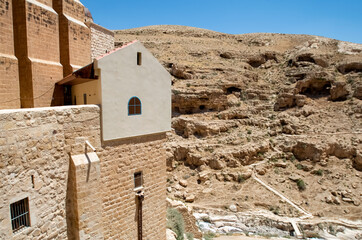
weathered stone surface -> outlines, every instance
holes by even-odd
[[[358,151],[355,158],[353,159],[353,163],[355,168],[360,171],[362,171],[362,152]]]
[[[313,161],[318,161],[320,160],[323,153],[323,148],[317,144],[313,143],[303,142],[299,141],[293,148],[293,150],[292,150],[295,157],[299,160],[304,160],[309,159]]]
[[[188,183],[187,180],[181,179],[179,182],[179,184],[183,187],[187,187]]]
[[[195,196],[196,195],[190,194],[186,196],[185,201],[191,203],[195,201]]]
[[[177,235],[176,233],[169,229],[166,229],[166,240],[178,240],[176,239]]]
[[[330,90],[330,96],[331,100],[335,101],[338,100],[345,100],[350,93],[350,89],[349,91],[348,86],[345,82],[335,82],[332,86]]]
[[[192,74],[186,72],[186,67],[178,64],[172,64],[171,73],[171,74],[177,78],[184,79],[190,79],[192,78]]]
[[[176,209],[182,214],[185,224],[185,232],[188,232],[193,234],[195,238],[201,238],[202,236],[202,234],[198,228],[196,224],[196,219],[193,215],[193,211],[192,208],[187,207],[183,202],[179,201],[172,200],[168,198],[166,199],[167,207],[171,207]]]
[[[165,139],[165,135],[146,136],[141,139],[134,139],[102,146],[100,139],[100,116],[99,107],[93,105],[79,106],[14,110],[0,110],[0,138],[5,135],[7,140],[0,145],[0,156],[2,164],[0,168],[0,179],[4,185],[0,191],[3,200],[0,204],[0,215],[4,217],[4,224],[0,224],[0,232],[8,235],[0,238],[9,239],[13,236],[10,223],[9,204],[28,196],[31,214],[31,225],[28,232],[32,232],[33,236],[38,239],[50,238],[75,239],[78,235],[83,239],[89,238],[96,239],[108,239],[113,237],[119,239],[137,239],[137,226],[134,221],[134,215],[136,208],[133,177],[135,172],[142,171],[143,175],[143,188],[147,194],[143,203],[144,208],[143,212],[144,234],[156,239],[165,239],[166,223],[165,217],[166,173],[166,152],[163,146]],[[95,154],[88,148],[90,165],[84,154],[86,139],[97,149]],[[70,164],[75,155],[82,156],[84,164]],[[96,163],[92,160],[94,155],[98,155],[100,162]],[[8,125],[9,119],[15,124]],[[29,125],[24,124],[30,119]],[[17,178],[8,178],[13,175]]]
[[[281,93],[283,94],[279,94],[275,104],[274,106],[274,110],[279,111],[277,110],[282,110],[288,108],[290,108],[296,106],[300,107],[304,106],[306,98],[304,95],[288,93]]]

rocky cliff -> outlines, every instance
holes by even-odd
[[[362,171],[362,45],[315,36],[278,34],[254,34],[232,35],[183,26],[152,26],[134,29],[115,31],[116,44],[121,45],[137,38],[156,56],[172,75],[172,89],[173,132],[169,134],[168,153],[168,197],[190,202],[195,207],[225,209],[229,211],[264,211],[281,216],[301,216],[300,212],[256,181],[256,177],[316,217],[345,218],[352,220],[361,220],[362,212]]]

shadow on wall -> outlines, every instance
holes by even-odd
[[[67,233],[68,239],[80,240],[79,239],[79,219],[77,205],[76,181],[76,173],[74,164],[73,164],[70,155],[69,158],[69,162],[68,179],[67,183],[66,202],[66,213]]]

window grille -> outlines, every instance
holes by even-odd
[[[26,198],[21,200],[14,203],[10,204],[11,217],[11,221],[12,227],[13,232],[16,232],[21,229],[25,227],[29,227],[30,226],[29,209],[29,205],[28,198]]]
[[[129,100],[128,107],[128,115],[140,115],[141,113],[141,102],[139,98],[137,97],[133,97]]]
[[[135,189],[138,188],[142,187],[143,183],[142,174],[142,172],[137,172],[135,173],[134,174],[134,181]]]

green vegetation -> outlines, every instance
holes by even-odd
[[[244,177],[240,174],[238,176],[238,182],[241,183],[245,181]]]
[[[319,169],[312,172],[312,173],[316,175],[321,176],[323,175],[323,170],[321,169]]]
[[[252,131],[251,130],[247,130],[247,134],[252,134]]]
[[[270,206],[269,209],[269,211],[273,212],[275,215],[279,215],[280,209],[278,206]]]
[[[179,212],[179,211],[173,208],[168,208],[166,218],[167,216],[167,228],[168,228],[175,232],[177,236],[176,240],[184,240],[184,221],[182,216]]]
[[[215,233],[209,232],[205,234],[204,235],[204,239],[207,240],[211,240],[215,237],[216,237]]]
[[[194,237],[192,233],[186,233],[187,240],[194,240]]]
[[[209,147],[205,148],[205,151],[212,153],[214,152],[214,148],[211,146],[207,146]]]
[[[301,191],[304,191],[306,188],[305,182],[301,179],[298,179],[297,182],[298,189]]]
[[[336,235],[336,232],[333,226],[334,225],[329,225],[328,228],[330,234],[335,235]]]

